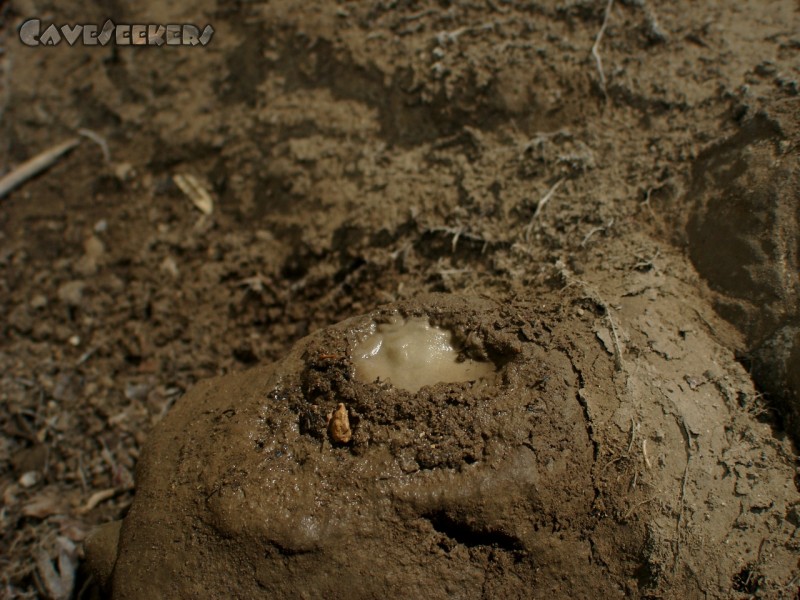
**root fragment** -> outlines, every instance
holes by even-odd
[[[39,154],[18,166],[10,172],[0,179],[0,198],[6,197],[5,196],[20,185],[47,169],[57,162],[60,158],[73,149],[81,142],[78,138],[73,138]]]
[[[599,74],[600,84],[603,94],[607,99],[606,82],[602,61],[599,51],[599,48],[609,20],[611,10],[613,6],[613,0],[608,0],[605,11],[602,25],[596,36],[591,52],[595,60],[598,73]]]
[[[544,207],[556,193],[558,189],[566,179],[562,178],[555,183],[538,203],[533,216],[524,233],[524,237],[525,241],[528,241],[534,224]]]

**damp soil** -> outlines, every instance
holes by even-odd
[[[800,439],[799,189],[800,17],[796,3],[592,2],[238,2],[198,0],[174,4],[19,0],[0,7],[0,174],[77,134],[82,143],[48,170],[0,200],[0,578],[8,598],[131,597],[500,597],[795,597],[798,593],[800,501],[795,440]],[[430,318],[452,329],[467,356],[496,364],[497,380],[432,385],[413,393],[351,379],[353,330],[391,311]],[[217,33],[205,48],[24,47],[16,29],[30,15],[58,23],[212,23]],[[86,566],[84,541],[94,527],[124,519],[122,527]],[[353,437],[346,445],[331,442],[325,419],[342,402],[348,411]],[[175,182],[193,176],[214,200],[208,215]]]

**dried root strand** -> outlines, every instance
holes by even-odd
[[[80,138],[72,138],[45,151],[37,155],[13,169],[0,180],[0,198],[4,197],[19,186],[47,169],[57,162],[60,158],[80,144]]]

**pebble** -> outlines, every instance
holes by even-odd
[[[40,473],[37,471],[28,471],[23,474],[19,479],[19,483],[22,487],[27,489],[33,487],[40,481],[41,477]]]
[[[60,286],[57,292],[58,298],[63,302],[71,306],[79,306],[82,302],[83,296],[83,292],[86,286],[85,282],[79,280],[75,280],[66,283]]]
[[[48,303],[47,297],[41,294],[37,294],[31,299],[30,304],[31,308],[36,309],[40,309],[46,307]]]
[[[127,382],[124,393],[126,398],[133,401],[141,401],[147,396],[151,388],[150,384],[142,383],[136,384]]]
[[[114,169],[115,175],[120,181],[127,181],[131,179],[134,174],[134,168],[132,164],[127,162],[121,162],[116,165]]]
[[[97,260],[105,253],[105,246],[99,238],[95,236],[90,236],[84,243],[84,250],[87,257]]]
[[[162,262],[160,266],[161,269],[169,274],[174,277],[177,277],[179,274],[179,270],[177,264],[173,258],[168,256]]]
[[[88,277],[95,274],[98,268],[98,262],[100,262],[105,252],[105,246],[101,240],[95,236],[90,236],[84,243],[84,254],[75,264],[75,271],[81,275]]]

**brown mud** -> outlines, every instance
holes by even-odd
[[[770,546],[769,563],[759,566],[758,577],[787,581],[796,565],[794,553],[782,543],[792,527],[774,529],[776,515],[785,515],[798,499],[781,445],[774,445],[766,425],[754,430],[731,405],[735,400],[726,380],[742,378],[738,372],[706,374],[715,381],[673,388],[658,365],[642,357],[634,370],[601,341],[615,335],[616,325],[599,305],[588,304],[584,289],[538,296],[535,301],[504,304],[453,295],[423,296],[323,330],[299,342],[287,357],[271,365],[200,384],[179,401],[145,446],[137,472],[137,495],[117,540],[90,543],[90,551],[101,558],[98,577],[115,598],[190,597],[515,597],[604,598],[652,595],[726,597],[742,571],[741,557],[759,536]],[[397,311],[403,318],[425,316],[456,333],[466,354],[490,360],[498,369],[498,378],[430,385],[413,394],[384,383],[355,380],[349,355],[360,330]],[[715,370],[715,363],[701,351],[711,343],[706,333],[694,333],[674,362]],[[354,436],[340,445],[326,431],[326,418],[338,404],[346,407]],[[631,307],[630,313],[659,327],[659,314]],[[105,566],[108,554],[117,559],[110,577]],[[755,455],[763,462],[747,468],[744,461]]]
[[[406,596],[418,588],[433,596],[714,597],[797,597],[800,542],[796,451],[800,350],[798,288],[800,17],[796,1],[718,3],[672,2],[234,2],[203,0],[174,4],[19,0],[0,7],[0,163],[4,172],[87,128],[107,143],[109,154],[88,137],[51,169],[0,200],[0,403],[0,573],[7,598],[65,597],[81,592],[82,543],[93,526],[128,516],[112,581],[121,597],[144,593],[155,554],[133,560],[136,521],[143,537],[162,550],[171,539],[147,531],[168,475],[155,466],[158,457],[209,494],[224,482],[205,504],[196,488],[180,487],[180,511],[158,513],[188,561],[207,574],[191,583],[174,556],[159,565],[162,588],[190,595],[195,584],[229,598],[233,574],[243,596],[303,590],[310,597]],[[467,383],[425,388],[416,396],[366,384],[347,387],[346,324],[325,329],[387,303],[427,312],[421,294],[452,293],[440,312],[457,331],[478,331],[503,375],[492,389]],[[59,23],[209,22],[217,32],[207,48],[23,47],[15,30],[30,15]],[[269,506],[298,507],[316,493],[328,503],[307,512],[331,534],[298,541],[291,513],[278,513],[275,531],[258,529],[264,503],[237,517],[241,494],[262,485],[268,462],[277,463]],[[353,441],[342,448],[324,444],[325,417],[340,401],[352,412]],[[203,214],[175,182],[175,175],[194,175],[215,199],[211,215]],[[295,379],[284,400],[266,397],[281,369]],[[304,481],[314,467],[318,483],[290,497],[289,481]],[[178,433],[183,417],[205,404],[212,412]],[[242,473],[225,466],[234,454],[249,462]],[[241,396],[241,409],[227,417],[230,394]]]

